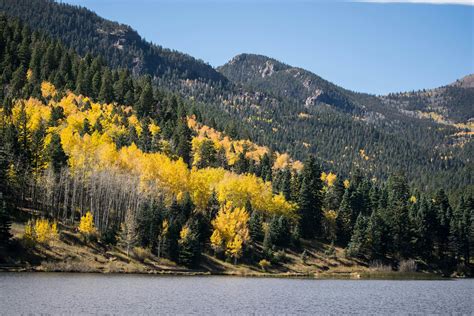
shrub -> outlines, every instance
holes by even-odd
[[[33,245],[37,242],[44,244],[48,244],[51,242],[59,239],[59,234],[56,222],[50,223],[49,220],[43,218],[33,221],[29,220],[25,226],[25,230],[23,238],[30,244],[28,245]]]
[[[82,216],[78,227],[79,232],[80,232],[85,235],[90,235],[94,233],[95,231],[94,223],[93,220],[93,216],[90,211],[85,214],[85,216]]]
[[[271,263],[267,260],[265,259],[263,259],[259,261],[259,265],[263,271],[266,271],[271,265]]]
[[[140,247],[134,247],[132,251],[133,255],[135,259],[141,262],[145,262],[145,260],[150,258],[151,254],[151,251],[148,249]]]

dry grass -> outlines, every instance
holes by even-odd
[[[410,260],[404,260],[400,261],[399,266],[399,272],[408,273],[417,271],[417,267],[416,262],[412,259],[408,259]]]
[[[391,265],[388,265],[384,264],[380,261],[376,260],[371,263],[369,267],[370,267],[371,270],[377,272],[388,273],[393,271]]]

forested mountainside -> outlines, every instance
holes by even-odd
[[[272,108],[266,108],[267,113],[272,113],[269,125],[265,130],[278,138],[278,129],[283,130],[286,144],[300,144],[307,147],[307,151],[316,154],[328,168],[349,172],[354,166],[358,166],[376,178],[383,179],[387,170],[403,170],[420,184],[430,187],[448,186],[461,188],[472,184],[472,162],[469,158],[473,151],[472,137],[473,125],[471,118],[473,114],[473,89],[462,82],[433,90],[377,96],[349,91],[335,85],[304,69],[292,67],[265,56],[248,54],[243,54],[235,57],[226,64],[218,68],[229,80],[242,85],[244,89],[251,91],[262,91],[279,99],[278,103],[290,105],[276,110]],[[285,147],[290,152],[301,152],[301,148]]]
[[[34,29],[44,31],[84,57],[88,53],[102,57],[103,62],[113,68],[125,67],[133,74],[152,74],[152,84],[164,90],[176,93],[193,103],[200,121],[234,137],[246,138],[280,152],[288,152],[297,159],[303,160],[310,154],[315,155],[325,168],[347,176],[356,168],[371,177],[385,181],[389,172],[403,171],[410,181],[421,187],[432,190],[442,187],[449,191],[458,191],[472,185],[473,166],[469,159],[472,149],[472,124],[465,120],[471,117],[472,88],[454,85],[427,92],[399,94],[380,97],[352,92],[339,87],[305,70],[289,66],[267,57],[248,54],[239,55],[218,69],[223,75],[211,67],[188,56],[152,45],[142,40],[137,33],[126,26],[103,19],[86,9],[45,0],[23,1],[0,0],[0,11],[21,18]]]
[[[129,26],[121,24],[104,19],[87,9],[66,4],[58,3],[52,0],[1,0],[0,5],[0,11],[19,17],[35,29],[42,29],[52,36],[61,40],[64,44],[73,49],[83,56],[89,53],[95,56],[101,55],[110,67],[128,68],[133,73],[138,75],[145,74],[167,78],[167,80],[190,79],[225,83],[226,79],[210,66],[188,55],[152,44],[142,39],[138,33]]]
[[[407,115],[422,117],[428,115],[438,122],[449,125],[459,124],[457,126],[464,127],[472,131],[474,118],[473,110],[474,102],[474,87],[473,83],[474,79],[474,74],[471,74],[449,85],[433,89],[401,93],[393,93],[386,96],[381,96],[380,98],[384,104],[398,108]]]

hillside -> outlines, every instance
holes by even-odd
[[[428,91],[385,96],[380,97],[352,92],[337,86],[304,69],[292,67],[265,56],[248,54],[243,54],[235,57],[226,64],[217,69],[232,81],[240,85],[247,91],[260,91],[276,98],[278,105],[266,108],[262,103],[261,116],[271,116],[271,123],[266,126],[260,123],[259,127],[271,133],[277,138],[284,137],[283,143],[293,145],[284,149],[298,156],[305,151],[316,154],[327,168],[333,168],[339,172],[348,173],[355,167],[359,167],[370,175],[383,180],[388,170],[402,170],[419,185],[442,186],[449,183],[450,187],[463,187],[472,183],[472,167],[469,162],[469,154],[472,150],[472,124],[468,122],[472,115],[472,89],[450,86]],[[430,178],[424,177],[429,169]],[[462,178],[461,174],[467,174],[468,178]],[[366,155],[359,155],[362,150]]]
[[[100,55],[106,60],[108,65],[114,68],[127,68],[137,75],[149,74],[153,76],[164,77],[168,80],[187,79],[225,83],[226,79],[210,66],[188,55],[149,43],[142,39],[140,35],[129,26],[107,20],[102,18],[85,8],[59,3],[53,0],[1,0],[0,5],[0,11],[19,18],[29,24],[33,29],[40,30],[59,40],[67,46],[72,48],[82,56],[89,54],[96,56]]]

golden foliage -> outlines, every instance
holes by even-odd
[[[349,187],[350,183],[351,182],[347,179],[346,178],[343,182],[344,187],[347,189]]]
[[[322,172],[321,176],[321,180],[325,183],[325,185],[329,188],[333,186],[337,179],[337,175],[332,173],[333,172],[325,173],[327,172]]]
[[[134,115],[130,113],[130,109],[122,106],[120,111],[114,111],[114,105],[97,103],[85,97],[69,92],[59,101],[53,99],[46,105],[39,100],[32,98],[25,101],[18,101],[12,109],[12,121],[17,124],[21,116],[26,112],[28,130],[34,131],[49,120],[53,107],[62,107],[65,117],[57,126],[48,128],[45,140],[45,146],[49,143],[52,134],[56,133],[60,136],[63,149],[68,156],[68,165],[72,173],[89,178],[94,172],[109,171],[137,176],[140,180],[140,190],[146,194],[161,195],[169,202],[174,198],[178,199],[188,192],[199,211],[204,211],[213,192],[217,193],[219,202],[223,206],[228,200],[236,207],[243,207],[248,199],[255,209],[262,212],[275,213],[288,216],[295,216],[295,205],[286,201],[282,195],[273,195],[271,184],[253,175],[239,175],[220,168],[191,169],[180,159],[176,160],[167,154],[166,143],[163,144],[163,151],[159,153],[144,153],[134,144],[117,149],[114,139],[128,134],[128,128],[123,124],[125,120],[140,133],[142,122]],[[187,123],[197,131],[199,135],[192,140],[195,151],[205,139],[211,139],[218,150],[224,148],[229,161],[234,161],[245,148],[250,159],[258,159],[269,150],[254,144],[247,140],[234,141],[211,128],[200,125],[191,117]],[[300,162],[291,160],[288,155],[276,153],[276,161],[275,168],[299,168]],[[89,133],[81,133],[86,119],[92,127],[99,121],[101,126],[100,130],[91,129]],[[44,82],[42,87],[47,95],[53,95],[56,91],[52,84]],[[160,132],[160,128],[153,121],[149,123],[150,133],[155,134]]]
[[[212,222],[214,231],[211,237],[211,246],[217,251],[224,249],[227,255],[234,258],[238,258],[242,255],[243,245],[249,240],[249,231],[247,225],[249,219],[249,215],[243,207],[239,208],[239,207],[234,208],[231,202],[227,202],[224,206],[221,207],[216,217]]]
[[[34,221],[30,220],[25,226],[24,239],[25,239],[31,242],[37,242],[41,243],[46,244],[52,241],[59,239],[59,234],[56,222],[51,223],[46,219],[42,218]]]
[[[52,83],[45,81],[44,80],[41,84],[41,91],[42,95],[44,98],[48,98],[56,96],[57,93],[56,88]]]
[[[259,265],[262,269],[262,270],[266,271],[271,265],[271,264],[268,260],[264,259],[263,259],[259,261]]]
[[[78,227],[79,232],[83,233],[81,234],[89,235],[94,233],[95,231],[94,223],[93,220],[93,216],[91,212],[88,212],[84,215],[86,216],[82,216]]]

